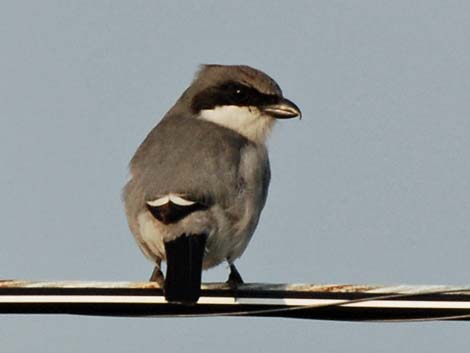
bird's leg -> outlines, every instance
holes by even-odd
[[[164,286],[164,276],[161,270],[161,260],[157,260],[156,263],[155,267],[149,280],[149,281],[153,282],[157,282],[159,286],[163,288]]]
[[[233,263],[229,263],[230,269],[230,273],[227,282],[231,287],[236,287],[239,285],[244,283],[242,278],[240,274],[237,269]]]

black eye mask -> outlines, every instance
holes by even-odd
[[[195,96],[191,104],[192,111],[196,114],[205,109],[214,109],[214,107],[231,105],[240,106],[248,106],[263,107],[263,106],[277,103],[280,99],[280,96],[264,94],[252,87],[235,82],[230,81],[218,86],[206,89]]]

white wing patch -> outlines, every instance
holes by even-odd
[[[182,197],[175,194],[170,194],[165,196],[164,196],[152,201],[149,201],[146,203],[150,206],[155,207],[159,207],[164,205],[170,202],[170,201],[175,204],[181,206],[190,206],[196,203],[193,201],[188,200]]]
[[[162,197],[152,201],[148,201],[147,204],[150,206],[155,207],[159,207],[164,205],[168,203],[170,199],[168,195],[163,197]]]
[[[169,196],[171,202],[178,205],[183,206],[189,206],[195,204],[195,202],[185,199],[177,195],[171,194]]]

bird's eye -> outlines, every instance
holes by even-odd
[[[247,96],[247,90],[246,90],[243,88],[237,87],[234,91],[235,98],[236,96],[239,99],[246,98]]]
[[[217,87],[211,91],[216,104],[215,105],[221,106],[225,105],[248,106],[261,106],[265,100],[268,95],[264,95],[251,86],[236,82],[230,81],[232,82],[227,82]]]
[[[240,104],[246,102],[249,97],[249,89],[240,85],[230,85],[228,88],[227,92],[229,96],[231,101],[234,103]]]

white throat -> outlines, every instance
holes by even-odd
[[[243,107],[232,105],[229,106],[222,106],[211,109],[201,110],[199,118],[233,130],[237,132],[255,143],[264,144],[271,131],[276,119],[264,114],[256,107]]]

